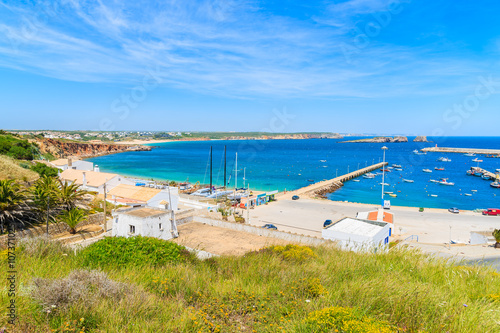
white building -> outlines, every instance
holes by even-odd
[[[141,208],[133,208],[113,213],[113,217],[112,236],[131,237],[139,235],[147,237],[153,237],[165,240],[168,240],[178,236],[174,218],[171,219],[171,211],[165,210],[139,207]]]
[[[87,171],[71,169],[65,169],[60,175],[61,180],[71,183],[75,183],[81,186],[84,190],[97,192],[100,194],[104,194],[104,186],[106,183],[106,191],[108,192],[120,184],[133,185],[134,182],[121,176],[117,174],[99,172],[91,171]]]
[[[159,189],[140,186],[135,186],[124,184],[120,184],[107,192],[107,201],[117,204],[123,204],[133,206],[146,206],[155,208],[170,209],[177,211],[179,203],[178,187],[172,187],[165,189]]]
[[[389,243],[390,231],[390,224],[386,222],[373,221],[351,218],[344,218],[322,229],[322,237],[329,240],[337,241],[342,248],[355,251],[373,251]]]
[[[73,160],[70,158],[66,159],[60,159],[52,161],[48,163],[55,167],[62,170],[72,169],[76,170],[93,171],[94,169],[94,166],[92,162],[85,161],[79,160]]]
[[[390,235],[391,237],[394,232],[394,214],[386,211],[384,209],[380,208],[380,209],[372,211],[364,212],[358,212],[356,217],[357,219],[373,221],[386,222],[390,224],[390,230],[389,237]]]

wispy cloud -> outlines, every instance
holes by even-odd
[[[90,1],[69,0],[56,2],[39,2],[34,5],[0,3],[0,66],[66,80],[90,82],[113,82],[129,84],[141,79],[148,68],[159,68],[164,84],[171,87],[224,96],[317,97],[331,98],[391,96],[397,94],[438,94],[444,90],[432,84],[439,76],[439,82],[447,82],[446,89],[460,89],[457,77],[480,71],[480,64],[444,54],[430,56],[431,52],[424,48],[413,48],[406,45],[374,43],[358,52],[355,63],[348,63],[339,45],[351,42],[353,37],[345,29],[350,23],[374,12],[384,10],[390,1],[383,0],[351,0],[339,3],[331,3],[311,9],[310,19],[304,19],[296,15],[285,15],[262,3],[225,0],[207,1],[139,1],[135,2],[94,0]]]

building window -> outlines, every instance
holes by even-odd
[[[163,230],[162,225],[162,223],[159,223],[159,229],[162,230]]]
[[[135,226],[131,225],[129,225],[130,229],[129,233],[131,234],[135,234]]]

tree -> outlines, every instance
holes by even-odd
[[[58,189],[56,193],[57,198],[59,203],[68,211],[76,207],[76,202],[82,199],[85,194],[88,192],[80,189],[79,185],[74,183],[72,184],[64,181],[58,180],[59,184],[58,185]]]
[[[58,188],[58,184],[56,179],[45,175],[36,180],[31,190],[32,198],[34,207],[39,220],[39,221],[43,221],[48,216],[52,220],[59,210],[57,206],[58,200],[57,196]]]
[[[32,213],[28,204],[26,190],[19,184],[11,180],[0,180],[0,228],[2,233],[4,232],[5,228],[14,223],[24,224],[32,219]]]
[[[492,234],[494,237],[496,241],[495,248],[500,248],[500,229],[495,229]]]
[[[76,232],[76,227],[80,222],[84,220],[86,216],[82,210],[75,208],[74,208],[62,214],[62,221],[66,223],[70,229],[70,234],[75,234]]]

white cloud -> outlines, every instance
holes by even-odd
[[[132,3],[117,1],[89,1],[70,0],[29,6],[0,6],[0,66],[24,70],[60,79],[77,81],[130,83],[142,79],[148,68],[160,68],[163,81],[167,86],[223,96],[251,97],[256,95],[278,97],[361,97],[366,98],[399,94],[436,94],[443,90],[429,87],[437,77],[457,89],[456,76],[473,74],[479,68],[474,62],[458,60],[444,56],[427,59],[430,50],[372,42],[367,47],[357,48],[354,63],[348,63],[339,46],[343,43],[353,44],[352,35],[345,35],[342,28],[348,21],[362,15],[382,10],[388,1],[353,0],[326,6],[315,17],[333,17],[334,23],[326,24],[280,15],[272,15],[251,2],[244,3],[226,0],[190,2],[173,0],[162,2],[139,1]]]

